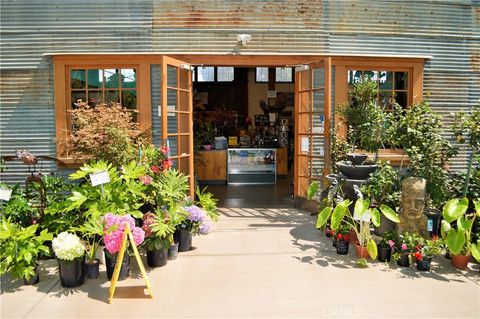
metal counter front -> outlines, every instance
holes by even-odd
[[[227,180],[228,184],[276,184],[276,148],[235,148],[227,150]]]

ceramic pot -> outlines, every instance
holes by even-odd
[[[361,246],[357,244],[355,244],[355,246],[356,254],[357,258],[362,258],[369,259],[370,257],[366,246]]]
[[[69,288],[77,287],[83,284],[85,277],[84,267],[84,263],[83,256],[70,261],[57,259],[59,267],[60,281],[62,286]]]
[[[470,259],[470,255],[451,255],[451,262],[454,267],[459,269],[463,269],[467,268]]]

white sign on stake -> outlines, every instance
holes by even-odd
[[[369,222],[371,217],[371,215],[369,211],[368,211],[359,216],[358,214],[354,213],[354,215],[353,219],[356,220],[364,222]]]
[[[92,186],[95,186],[105,184],[110,182],[108,171],[104,170],[105,171],[102,171],[90,174],[90,178]]]
[[[12,190],[10,189],[0,189],[0,200],[9,201],[11,197]]]

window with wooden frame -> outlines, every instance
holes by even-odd
[[[289,67],[276,67],[275,70],[275,82],[278,83],[290,83],[294,82],[293,68]],[[268,82],[269,72],[269,68],[267,67],[256,67],[255,70],[256,71],[255,80],[258,83],[266,83]]]

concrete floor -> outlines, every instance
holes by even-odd
[[[2,278],[1,318],[328,318],[341,317],[364,318],[480,318],[480,294],[478,264],[470,264],[471,269],[464,271],[454,270],[444,258],[434,261],[431,272],[422,273],[411,269],[404,269],[375,262],[365,269],[355,268],[353,252],[346,256],[337,256],[329,239],[314,229],[314,217],[290,208],[265,209],[259,208],[222,208],[222,217],[208,236],[194,237],[194,250],[180,254],[177,260],[171,261],[163,268],[147,269],[155,299],[143,295],[143,280],[136,271],[132,278],[119,282],[118,296],[108,305],[108,282],[102,267],[101,277],[95,280],[86,280],[85,284],[75,289],[65,289],[60,286],[54,259],[42,263],[41,282],[35,286],[23,286],[18,282]],[[124,298],[128,294],[136,298]]]

